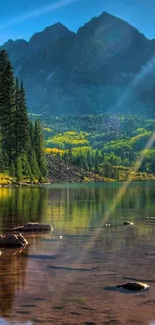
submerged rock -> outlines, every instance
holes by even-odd
[[[53,240],[62,239],[62,236],[57,236],[59,235],[56,236],[43,238],[45,239],[42,239],[47,241],[50,240],[48,241],[52,240],[51,241]]]
[[[12,245],[8,246],[10,245],[6,246],[3,246],[1,251],[0,252],[0,257],[1,255],[5,256],[9,256],[7,257],[18,255],[23,254],[23,253],[26,249],[27,244],[26,246],[26,244],[22,246],[10,246]]]
[[[110,227],[112,225],[108,224],[104,224],[104,227]]]
[[[7,234],[5,235],[0,235],[0,246],[3,247],[17,247],[26,246],[28,243],[26,239],[20,234]]]
[[[23,231],[25,232],[30,231],[52,231],[53,229],[53,228],[50,224],[38,223],[28,223],[22,226],[19,226],[15,228],[13,228],[13,231]]]
[[[132,282],[130,283],[125,283],[118,285],[116,285],[117,288],[121,288],[132,291],[137,291],[149,289],[149,285],[145,284],[147,283],[136,282]]]
[[[125,220],[124,225],[134,225],[134,223],[132,222],[126,221]]]
[[[146,219],[151,221],[155,221],[155,218],[153,217],[146,217]]]

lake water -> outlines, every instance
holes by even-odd
[[[155,324],[155,223],[148,222],[145,217],[155,216],[155,183],[144,183],[132,183],[128,187],[124,184],[53,185],[34,188],[0,188],[0,228],[2,233],[8,232],[13,227],[30,221],[45,222],[53,225],[54,230],[52,234],[26,235],[29,244],[23,251],[17,250],[3,250],[0,259],[0,324],[24,324],[29,325],[36,324],[91,325],[95,324],[116,325],[122,324],[149,325]],[[138,281],[147,282],[150,286],[150,290],[132,294],[115,290],[112,286],[128,281]],[[123,226],[125,219],[134,222],[134,226]],[[102,227],[106,223],[110,223],[112,227]],[[63,238],[52,238],[57,235]]]

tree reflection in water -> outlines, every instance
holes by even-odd
[[[21,257],[21,253],[24,251],[28,251],[28,247],[24,248],[26,249],[16,249],[18,250],[10,249],[0,251],[2,252],[0,259],[0,311],[0,315],[3,317],[9,318],[10,317],[12,312],[12,308],[15,298],[16,294],[19,290],[24,288],[26,271],[27,261],[27,259]]]
[[[0,189],[0,232],[4,233],[16,226],[31,221],[50,223],[53,227],[54,231],[51,236],[62,235],[62,240],[47,240],[46,234],[25,234],[29,244],[22,254],[13,255],[13,250],[4,251],[0,258],[0,315],[4,325],[10,325],[10,322],[18,325],[21,321],[27,325],[26,321],[41,322],[48,324],[60,324],[60,319],[67,324],[75,324],[69,317],[74,316],[69,312],[76,312],[79,307],[80,324],[86,323],[82,310],[86,313],[86,309],[77,306],[73,300],[75,296],[84,298],[89,310],[88,320],[100,324],[98,320],[103,318],[103,323],[111,324],[109,317],[112,306],[116,310],[113,321],[123,324],[134,323],[130,318],[131,311],[128,307],[128,299],[118,294],[115,300],[115,293],[111,295],[101,289],[105,286],[123,282],[124,277],[147,280],[151,281],[150,299],[147,303],[148,298],[143,296],[139,297],[139,305],[135,305],[135,301],[133,301],[134,308],[132,310],[134,314],[135,324],[147,324],[153,325],[155,314],[151,304],[154,303],[153,283],[154,279],[154,261],[153,257],[155,244],[154,226],[146,221],[146,217],[154,216],[155,206],[155,192],[154,183],[131,183],[124,196],[120,198],[118,204],[112,212],[108,214],[109,219],[105,220],[107,213],[115,201],[122,184],[118,184],[56,185],[47,187],[12,189]],[[124,220],[134,221],[134,227],[124,227]],[[71,296],[72,302],[72,311],[64,299]],[[108,228],[103,228],[102,226],[106,222],[112,225]],[[94,272],[89,269],[96,267]],[[80,270],[86,269],[84,273]],[[144,310],[145,305],[148,310]]]

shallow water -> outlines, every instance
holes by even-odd
[[[155,222],[148,222],[145,217],[155,216],[155,183],[133,183],[125,190],[122,184],[59,185],[47,186],[36,188],[0,188],[0,227],[2,234],[8,231],[13,227],[31,221],[45,222],[53,224],[54,230],[52,234],[25,234],[29,244],[23,251],[17,250],[1,250],[0,263],[0,324],[8,325],[13,324],[23,324],[27,325],[38,324],[56,324],[70,325],[83,324],[87,325],[100,324],[110,325],[143,324],[153,325],[155,321]],[[149,283],[150,291],[127,294],[129,292],[115,290],[115,285],[129,281],[139,281]],[[125,219],[134,222],[134,226],[123,226]],[[102,227],[106,223],[110,223],[111,227]],[[57,235],[63,238],[52,238]]]

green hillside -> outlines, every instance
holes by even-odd
[[[106,115],[89,115],[76,117],[71,116],[67,117],[59,117],[42,116],[44,123],[44,130],[46,141],[46,152],[49,154],[53,154],[87,170],[92,171],[106,177],[112,178],[118,180],[122,180],[130,178],[133,180],[155,179],[155,135],[154,131],[155,127],[155,119],[145,119],[139,116],[119,117],[114,117]]]

